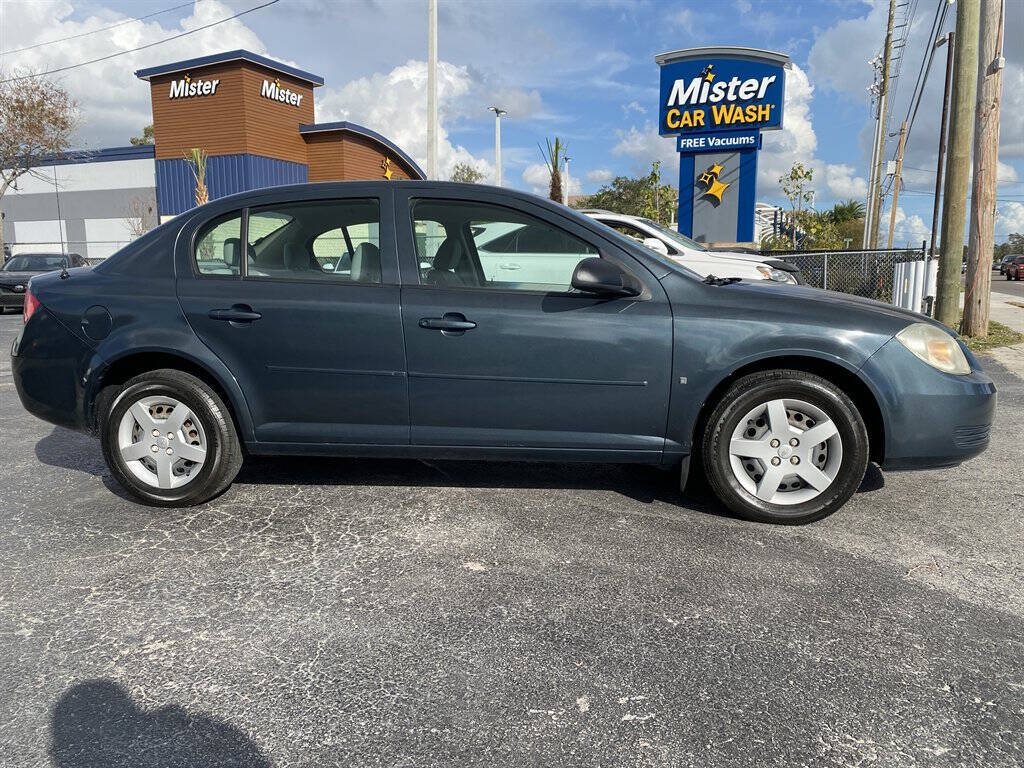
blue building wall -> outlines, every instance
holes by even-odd
[[[308,182],[308,165],[248,154],[210,156],[207,162],[206,183],[211,200],[239,192],[265,187]],[[161,216],[180,214],[195,207],[195,182],[189,163],[182,159],[162,159],[156,161],[156,187],[158,210]]]

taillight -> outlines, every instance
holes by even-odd
[[[32,293],[30,289],[27,289],[24,297],[23,322],[27,323],[32,314],[39,308],[40,303],[37,297]]]

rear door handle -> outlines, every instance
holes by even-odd
[[[453,312],[449,312],[438,318],[425,317],[420,319],[418,324],[420,328],[431,330],[440,330],[445,335],[462,335],[466,331],[476,328],[476,323],[468,320],[461,313]]]
[[[249,323],[261,319],[262,314],[253,310],[250,306],[243,304],[235,304],[231,308],[225,309],[214,309],[209,311],[208,315],[210,319],[235,323]]]

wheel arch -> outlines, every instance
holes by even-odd
[[[227,407],[238,434],[243,441],[250,439],[252,432],[251,421],[244,397],[233,377],[228,372],[220,373],[204,362],[179,351],[170,352],[164,349],[131,349],[110,360],[96,373],[87,391],[86,412],[87,425],[92,431],[97,428],[97,418],[96,405],[102,391],[109,386],[122,384],[140,374],[157,369],[172,369],[191,374],[205,383],[220,397]]]
[[[877,396],[871,387],[855,370],[831,359],[801,354],[786,354],[759,358],[746,363],[732,371],[718,382],[705,399],[694,425],[692,444],[695,449],[701,444],[707,420],[730,385],[740,378],[749,374],[764,371],[782,369],[796,370],[820,376],[835,384],[853,401],[865,422],[869,439],[869,460],[880,463],[884,460],[885,446],[885,424]]]

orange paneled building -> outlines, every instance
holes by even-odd
[[[422,170],[404,151],[382,135],[352,122],[315,123],[314,88],[323,85],[323,78],[241,49],[141,70],[135,76],[150,82],[155,145],[156,196],[160,216],[176,215],[194,206],[195,181],[184,155],[197,147],[208,154],[206,181],[211,199],[255,188],[308,181],[426,178]]]

